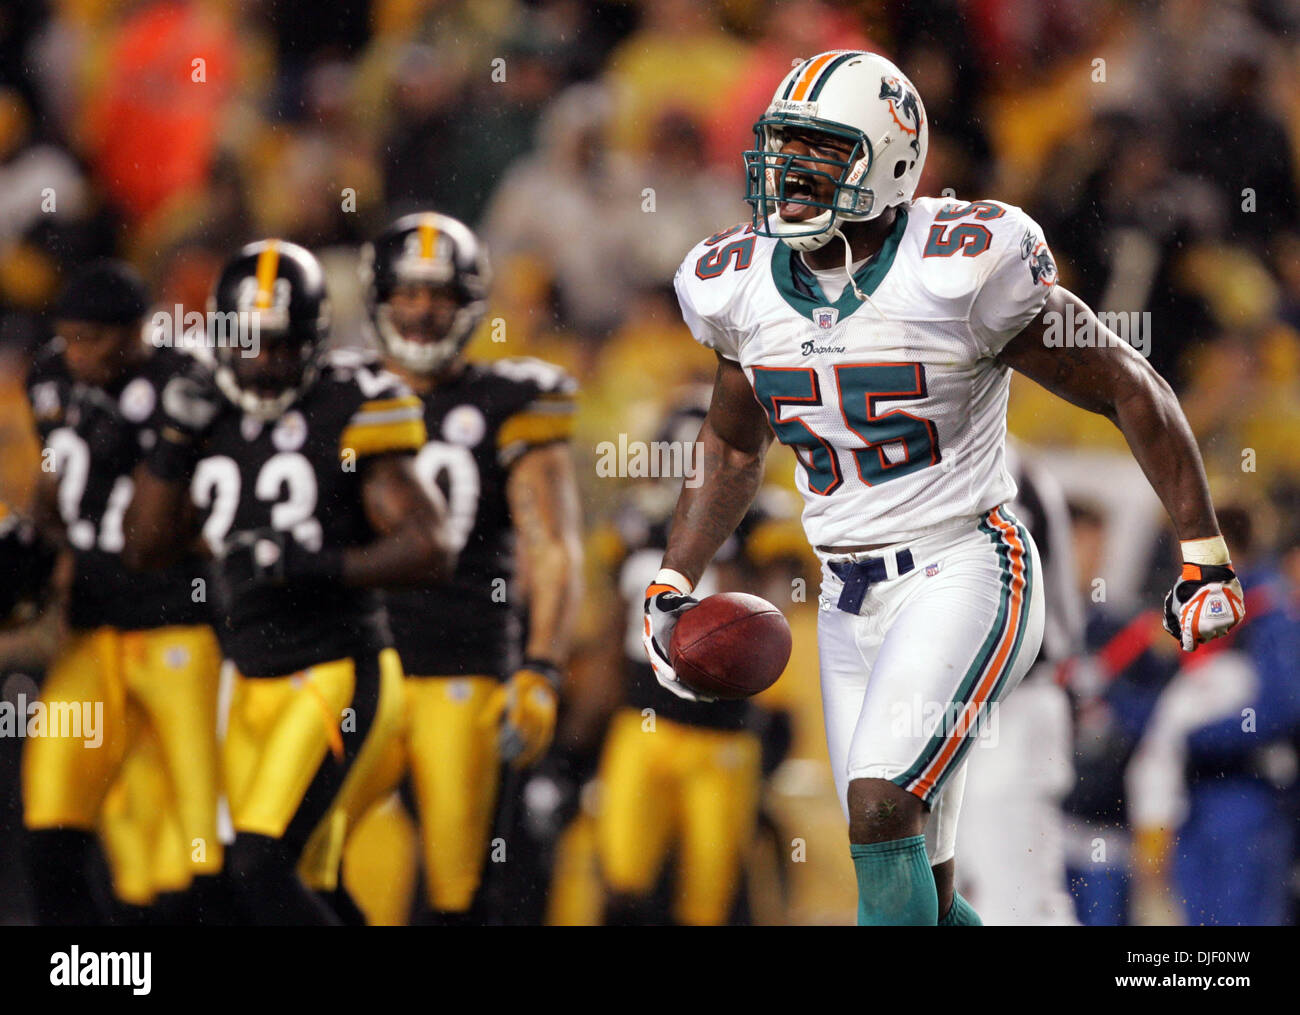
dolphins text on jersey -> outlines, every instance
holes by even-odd
[[[993,358],[1040,311],[1057,277],[1038,225],[1020,209],[1000,202],[921,198],[899,206],[893,228],[878,255],[856,270],[853,279],[867,300],[860,300],[849,285],[832,300],[799,254],[784,241],[739,226],[707,238],[689,253],[674,280],[684,317],[696,340],[743,366],[778,438],[793,449],[799,461],[797,484],[805,499],[803,521],[811,544],[837,546],[902,542],[945,521],[978,516],[1013,498],[1014,484],[1004,465],[1005,420],[1010,371]]]

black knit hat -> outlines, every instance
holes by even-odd
[[[144,317],[149,307],[149,292],[143,280],[131,265],[119,260],[100,259],[83,266],[69,279],[56,304],[56,316],[61,320],[84,321],[114,325],[129,325]]]

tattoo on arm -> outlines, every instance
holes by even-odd
[[[573,627],[582,593],[581,511],[572,454],[568,444],[556,443],[527,452],[511,468],[507,482],[507,494],[527,589],[529,612],[529,629],[525,655],[561,663],[567,658]]]

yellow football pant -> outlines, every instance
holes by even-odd
[[[412,781],[421,834],[421,853],[430,907],[443,912],[464,912],[470,908],[481,881],[491,829],[496,810],[500,768],[498,725],[481,721],[489,700],[500,682],[488,676],[410,677],[406,682],[409,724],[408,741]]]
[[[113,870],[115,887],[125,901],[144,905],[156,891],[181,889],[190,873],[214,873],[221,868],[222,852],[216,828],[219,785],[216,740],[216,706],[220,653],[214,636],[207,626],[177,626],[137,631],[102,628],[75,634],[47,674],[40,699],[52,728],[25,743],[22,771],[24,822],[29,829],[74,828],[101,833]],[[92,738],[84,721],[82,730],[53,729],[54,716],[70,717],[75,710],[96,727]],[[183,876],[177,873],[177,856],[189,856]],[[169,844],[163,830],[170,821],[174,827]]]
[[[332,891],[336,888],[345,842],[365,812],[395,786],[402,772],[403,676],[397,653],[391,648],[380,651],[377,661],[363,660],[362,665],[377,666],[378,674],[357,680],[357,661],[349,658],[316,665],[298,673],[272,678],[235,676],[226,724],[222,761],[232,821],[236,831],[305,841],[298,870],[306,883],[317,890]]]
[[[392,793],[368,810],[345,846],[343,869],[344,884],[350,896],[366,917],[367,924],[373,926],[404,926],[408,924],[418,871],[418,830],[406,811],[397,793]]]
[[[600,765],[600,802],[596,831],[597,847],[606,882],[613,891],[641,898],[652,892],[670,848],[676,846],[678,860],[674,915],[684,925],[718,925],[725,921],[739,882],[742,862],[753,836],[759,799],[761,764],[759,739],[747,731],[722,731],[658,720],[652,724],[637,711],[624,709],[613,718]]]
[[[556,847],[555,860],[547,901],[546,926],[597,926],[602,922],[605,887],[601,875],[596,842],[596,819],[584,810],[578,814],[561,835]]]
[[[191,875],[189,852],[171,796],[165,761],[157,738],[151,727],[144,726],[139,736],[128,750],[118,776],[106,793],[97,829],[111,870],[114,894],[123,901],[138,906],[149,905],[159,893],[182,891],[188,887]],[[201,841],[193,849],[201,854],[209,845]]]

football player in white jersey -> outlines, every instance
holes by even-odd
[[[765,454],[774,436],[794,449],[806,534],[823,562],[819,647],[827,738],[859,883],[859,924],[978,924],[978,915],[953,889],[955,831],[967,752],[998,702],[1015,687],[1038,652],[1044,620],[1040,567],[1031,537],[1007,507],[1016,489],[1003,461],[1010,370],[1018,370],[1072,403],[1106,415],[1120,428],[1177,529],[1185,565],[1166,601],[1166,625],[1186,650],[1225,633],[1243,617],[1242,593],[1218,530],[1196,442],[1170,388],[1135,350],[1101,325],[1088,307],[1056,283],[1055,265],[1037,224],[1018,208],[989,200],[912,199],[927,151],[928,127],[920,96],[898,67],[874,53],[833,50],[795,64],[755,127],[756,150],[745,153],[752,224],[712,235],[688,254],[675,280],[683,315],[694,336],[719,357],[712,402],[701,432],[704,482],[681,492],[661,570],[646,594],[645,643],[660,683],[686,697],[666,652],[676,620],[695,604],[693,586],[760,486]]]

